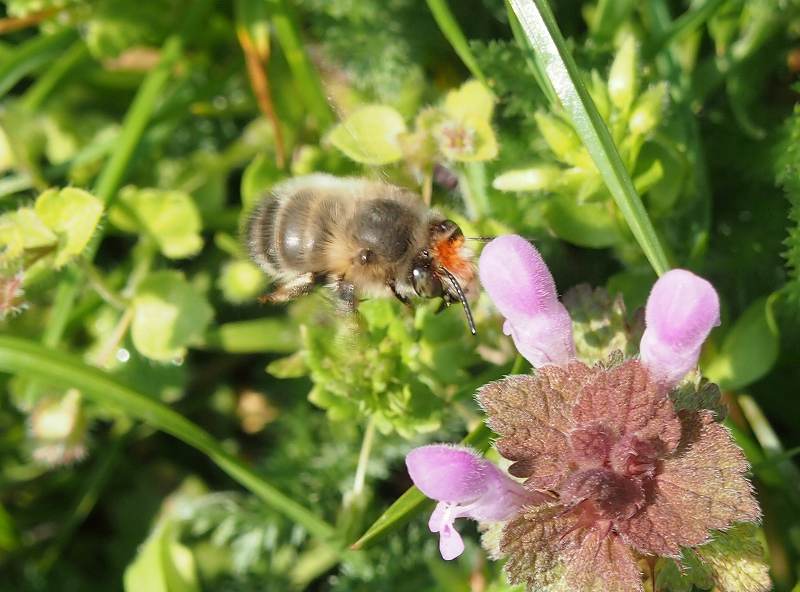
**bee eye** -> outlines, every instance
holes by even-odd
[[[366,265],[374,261],[374,254],[370,249],[365,249],[360,252],[359,257],[359,263],[362,265]]]
[[[433,274],[429,265],[416,265],[411,272],[411,283],[413,288],[417,295],[428,298],[433,298],[442,295],[443,291],[441,282],[437,276]]]

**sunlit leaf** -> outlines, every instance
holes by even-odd
[[[392,163],[402,158],[399,136],[406,132],[406,125],[401,115],[391,107],[384,105],[369,105],[360,108],[350,115],[330,132],[328,140],[351,159],[364,164],[381,165]]]
[[[69,187],[61,190],[51,189],[41,194],[37,199],[35,205],[36,215],[58,236],[59,244],[55,261],[56,267],[60,267],[72,258],[80,254],[89,242],[100,220],[103,210],[102,202],[91,194],[79,189]]]
[[[134,313],[131,329],[132,339],[138,351],[147,357],[159,361],[167,361],[184,356],[187,346],[200,341],[213,316],[213,310],[202,293],[189,283],[179,271],[160,271],[152,274],[142,282],[133,301]]]

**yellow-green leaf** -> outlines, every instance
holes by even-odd
[[[213,310],[202,293],[189,283],[179,271],[159,271],[148,276],[141,284],[133,301],[134,313],[131,329],[131,335],[135,346],[140,353],[151,359],[159,361],[167,361],[183,356],[188,345],[199,342],[213,316]]]
[[[124,592],[200,592],[200,589],[194,557],[190,549],[180,543],[169,527],[158,527],[140,549],[135,561],[124,571]]]
[[[226,301],[237,304],[252,300],[259,296],[266,286],[266,276],[260,268],[248,260],[234,260],[225,264],[216,284],[222,292]]]
[[[772,587],[769,572],[769,566],[765,561],[763,548],[757,537],[757,527],[752,524],[740,524],[727,531],[714,533],[712,541],[695,549],[694,552],[709,571],[719,592],[768,592]]]
[[[488,122],[491,121],[495,100],[494,95],[488,90],[484,84],[476,80],[470,80],[457,89],[449,92],[445,97],[444,110],[449,117],[463,121],[474,119]]]
[[[557,181],[562,173],[562,168],[552,165],[540,165],[534,167],[506,171],[493,180],[492,185],[495,189],[502,191],[511,192],[542,191],[551,189]]]
[[[36,215],[58,238],[58,249],[56,253],[55,266],[61,267],[72,258],[81,253],[88,243],[98,224],[103,211],[102,202],[91,194],[80,189],[69,187],[61,190],[51,189],[46,191],[37,198],[34,206]]]
[[[181,191],[168,191],[157,189],[140,189],[133,187],[127,187],[122,190],[120,197],[121,204],[113,210],[112,221],[123,229],[130,231],[131,218],[135,219],[137,226],[143,229],[156,241],[162,254],[166,257],[173,259],[189,257],[196,254],[202,249],[203,241],[200,234],[202,223],[198,208],[189,194]]]
[[[21,208],[15,211],[0,216],[0,248],[2,248],[2,258],[8,260],[19,257],[25,249],[37,248],[54,244],[57,240],[56,235],[41,220],[32,208]]]
[[[394,108],[384,105],[367,105],[355,111],[329,133],[328,139],[333,145],[354,161],[372,165],[383,165],[398,161],[402,158],[402,153],[399,136],[406,132],[406,125],[401,115]]]
[[[622,113],[627,113],[634,99],[638,93],[639,78],[638,65],[638,52],[635,39],[632,35],[628,34],[621,43],[611,67],[608,82],[608,92],[614,106]]]

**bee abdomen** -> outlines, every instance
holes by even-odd
[[[273,275],[279,271],[281,267],[276,246],[275,236],[277,215],[281,205],[281,201],[276,195],[271,193],[260,202],[253,211],[247,224],[247,246],[250,254],[254,261],[267,272]]]

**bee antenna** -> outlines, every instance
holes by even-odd
[[[473,336],[477,334],[477,333],[474,321],[470,307],[462,288],[454,275],[446,268],[442,266],[441,269],[453,285],[465,312],[469,329]]]
[[[466,240],[481,242],[489,242],[495,239],[497,237],[493,236],[479,236],[477,237],[465,237],[465,241]]]

